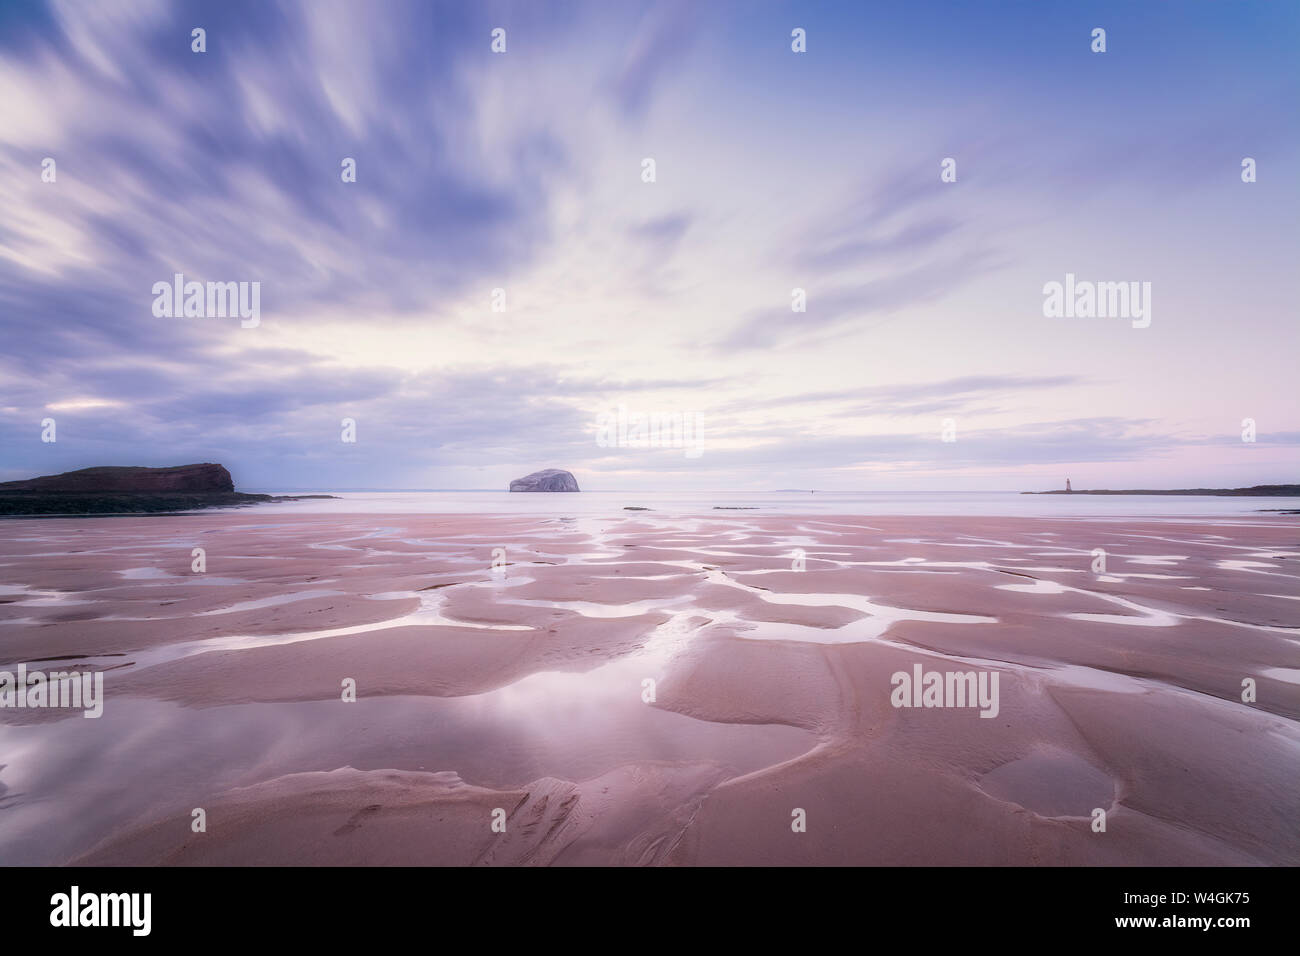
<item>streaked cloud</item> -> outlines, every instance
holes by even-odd
[[[1137,15],[1125,4],[1102,4],[1119,52],[1107,62],[1074,58],[1072,15],[958,8],[918,3],[876,19],[849,2],[803,9],[810,53],[789,53],[790,9],[779,5],[591,2],[173,3],[153,2],[0,6],[0,331],[0,480],[91,465],[223,460],[243,487],[498,487],[521,472],[554,465],[584,472],[583,486],[890,487],[934,480],[956,487],[1017,487],[1045,468],[1096,463],[1098,484],[1294,481],[1298,408],[1287,386],[1300,337],[1293,320],[1298,196],[1287,174],[1300,150],[1292,115],[1297,10],[1273,4]],[[1154,282],[1156,316],[1148,331],[1043,319],[1040,288],[1066,273]],[[618,405],[703,416],[710,444],[697,460],[596,447],[595,416]],[[196,281],[261,281],[263,322],[153,317],[151,287],[179,272]],[[1246,188],[1235,173],[1242,154],[1259,159],[1261,181]],[[1237,433],[1243,416],[1259,421],[1259,442],[1245,451]],[[50,413],[59,419],[59,443],[41,443],[39,422]],[[358,445],[338,443],[341,418],[357,419]],[[492,27],[509,29],[509,53],[489,52]],[[937,442],[941,418],[957,418],[959,441]],[[944,156],[958,160],[958,182],[938,182]],[[207,29],[208,53],[190,52],[193,26]],[[641,183],[640,161],[656,158],[658,182]],[[793,287],[807,289],[807,312],[790,311]],[[343,157],[356,159],[357,182],[339,180]],[[41,182],[43,158],[57,160],[57,183]],[[496,288],[506,290],[507,312],[490,310]]]

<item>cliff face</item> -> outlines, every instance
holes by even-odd
[[[220,464],[203,463],[163,468],[135,467],[94,467],[57,475],[0,483],[0,516],[37,515],[135,514],[186,511],[215,507],[243,506],[270,501],[291,501],[303,498],[333,498],[329,495],[280,496],[236,492],[229,471]]]
[[[114,494],[229,493],[234,491],[233,481],[228,471],[220,464],[202,463],[162,468],[134,467],[94,467],[66,473],[19,481],[0,483],[0,492],[21,492],[41,494]]]
[[[0,483],[0,515],[134,514],[192,510],[205,508],[244,505],[273,500],[271,495],[235,493],[231,474],[221,465],[212,462],[164,468],[134,467],[94,467],[57,475]]]
[[[515,492],[578,492],[579,488],[573,475],[566,471],[558,469],[545,469],[511,481],[508,491]]]

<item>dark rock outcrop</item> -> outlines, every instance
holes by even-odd
[[[567,471],[556,469],[545,469],[511,481],[509,488],[509,492],[578,492],[579,488],[573,475]]]
[[[22,492],[93,494],[215,493],[234,492],[234,485],[230,474],[224,466],[212,462],[161,468],[139,467],[93,467],[51,476],[0,483],[0,492]]]
[[[106,466],[89,468],[57,475],[0,483],[0,515],[55,515],[151,513],[192,510],[211,507],[244,505],[277,500],[296,500],[295,496],[278,496],[235,492],[230,472],[220,464],[203,463],[163,468]],[[327,494],[297,497],[332,497]]]

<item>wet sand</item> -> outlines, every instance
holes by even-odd
[[[0,527],[0,669],[104,671],[104,717],[88,720],[72,710],[0,708],[0,864],[468,864],[1271,865],[1300,863],[1300,528],[1292,518],[1100,519],[720,515],[716,517],[263,514],[246,511],[160,517],[5,521]],[[893,674],[921,671],[997,673],[996,717],[969,706],[895,707]],[[205,549],[206,571],[192,572],[192,548]],[[206,812],[207,832],[192,831],[193,809]],[[1244,680],[1254,681],[1256,700],[1242,701]]]

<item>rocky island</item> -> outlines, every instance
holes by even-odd
[[[579,488],[574,477],[570,472],[558,469],[545,469],[511,481],[509,487],[509,492],[578,492]]]
[[[327,495],[297,496],[279,496],[235,492],[232,476],[224,466],[213,462],[169,467],[93,467],[55,475],[0,483],[0,515],[112,514],[184,511],[209,507],[242,505],[279,500],[296,500],[300,497],[334,497]]]

